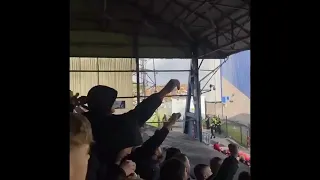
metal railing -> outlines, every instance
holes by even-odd
[[[245,125],[237,122],[228,120],[227,116],[223,121],[222,119],[221,131],[222,129],[222,134],[229,138],[233,139],[235,141],[239,144],[245,147],[249,147],[250,145],[250,127],[249,125]]]
[[[247,148],[250,147],[250,127],[249,125],[245,125],[237,122],[228,120],[228,119],[226,116],[225,119],[221,119],[222,124],[221,125],[221,132],[220,136],[219,134],[215,132],[216,135],[225,138],[229,138],[233,140],[239,144],[240,145]],[[203,141],[206,144],[210,144],[210,140],[211,134],[210,132],[204,132],[202,133]],[[202,125],[205,127],[205,124]]]

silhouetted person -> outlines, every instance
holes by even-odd
[[[210,127],[211,133],[211,140],[213,136],[214,139],[215,138],[215,134],[214,133],[216,130],[216,116],[214,116],[211,118],[212,122],[212,123]]]
[[[157,108],[161,105],[163,98],[175,88],[180,88],[180,82],[177,80],[170,80],[167,84],[161,91],[150,96],[139,104],[132,110],[126,113],[119,115],[112,115],[112,107],[117,97],[118,92],[114,89],[107,86],[99,85],[90,89],[87,96],[87,101],[89,112],[83,113],[89,120],[92,126],[92,131],[95,142],[92,149],[92,153],[94,153],[99,161],[100,166],[98,170],[94,169],[99,174],[108,174],[106,173],[99,173],[101,171],[105,171],[109,167],[113,166],[120,151],[125,148],[130,147],[138,146],[142,144],[142,138],[140,133],[140,129],[144,124],[153,114]],[[91,162],[89,161],[88,171],[90,171]],[[100,180],[104,180],[107,178],[102,176]],[[90,180],[94,180],[89,177],[87,178]]]
[[[207,119],[205,121],[206,125],[206,129],[210,129],[210,119],[208,115],[207,114],[205,119]]]
[[[171,147],[166,150],[166,155],[165,160],[171,159],[173,157],[177,154],[181,153],[181,150],[177,148]]]
[[[223,160],[219,157],[215,157],[211,159],[210,162],[210,168],[214,176],[216,176],[219,169],[221,165],[222,161]]]
[[[165,161],[160,170],[160,179],[158,180],[187,180],[188,178],[187,169],[186,167],[180,160],[176,159],[173,158],[166,161]]]
[[[207,180],[212,174],[211,170],[209,166],[204,164],[199,164],[195,166],[194,169],[194,174],[196,178],[196,180]]]
[[[152,136],[139,147],[136,148],[128,157],[128,158],[136,163],[137,167],[135,172],[140,175],[142,179],[150,180],[155,179],[153,180],[158,180],[160,173],[160,164],[163,159],[163,155],[160,146],[167,136],[169,132],[170,129],[180,117],[182,115],[179,113],[174,113],[164,124],[162,128],[161,129],[156,131],[154,135]]]
[[[221,121],[219,117],[219,116],[216,118],[215,131],[216,132],[220,135],[221,135]]]
[[[189,159],[188,158],[185,154],[181,153],[179,153],[175,155],[170,159],[177,159],[182,162],[185,166],[187,171],[188,178],[189,178],[191,170],[190,163]]]
[[[228,147],[230,152],[230,156],[224,159],[224,160],[215,178],[215,180],[233,180],[233,178],[239,167],[238,164],[239,163],[237,159],[238,155],[238,147],[234,144],[229,144]]]
[[[240,173],[238,177],[238,180],[251,180],[251,176],[248,172],[244,171]]]

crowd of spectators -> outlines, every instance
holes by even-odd
[[[183,150],[173,147],[168,148],[163,152],[161,145],[166,138],[170,130],[175,123],[180,117],[181,113],[173,113],[164,124],[162,128],[155,131],[154,135],[143,143],[140,129],[161,104],[164,97],[176,88],[180,89],[180,82],[172,78],[161,91],[152,95],[140,103],[132,110],[126,113],[119,115],[114,115],[112,107],[117,97],[117,90],[106,86],[100,85],[92,87],[86,96],[79,97],[79,94],[74,94],[70,90],[70,180],[128,180],[133,179],[137,180],[141,179],[148,180],[186,180],[194,178],[198,180],[233,180],[239,166],[237,158],[238,154],[238,149],[236,145],[232,144],[229,145],[230,154],[227,158],[223,160],[217,157],[208,160],[208,165],[204,164],[197,164],[192,171],[187,155],[183,154]],[[240,180],[250,180],[250,174],[246,172],[241,172],[238,178]],[[193,170],[194,177],[190,175]]]

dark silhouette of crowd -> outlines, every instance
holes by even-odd
[[[114,89],[106,86],[100,85],[92,87],[89,91],[86,97],[78,97],[79,93],[74,95],[70,90],[70,180],[128,180],[132,179],[157,180],[185,180],[192,179],[189,159],[180,149],[173,147],[167,148],[164,153],[161,146],[175,122],[180,118],[181,113],[174,113],[164,123],[162,128],[155,131],[154,135],[144,142],[143,142],[140,129],[161,104],[164,97],[176,88],[180,89],[180,82],[172,78],[161,91],[152,95],[141,102],[132,110],[126,113],[119,115],[114,115],[112,107],[117,97],[118,92]],[[230,156],[223,160],[217,157],[208,160],[208,165],[204,164],[198,164],[193,168],[194,175],[197,180],[232,180],[239,167],[237,158],[237,146],[233,144],[229,144]],[[251,175],[246,172],[241,172],[238,178],[240,180],[249,180]]]

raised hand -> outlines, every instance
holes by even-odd
[[[166,85],[159,93],[160,93],[161,97],[163,97],[171,92],[176,88],[179,90],[180,88],[180,84],[179,80],[175,79],[171,79]]]
[[[117,156],[116,160],[116,164],[118,164],[119,166],[120,163],[124,158],[130,154],[131,154],[132,151],[132,147],[127,147],[129,148],[125,148],[120,151]]]
[[[86,96],[82,96],[78,98],[77,101],[79,106],[81,106],[87,103],[87,97]]]
[[[130,160],[128,160],[124,161],[124,162],[120,164],[120,168],[122,168],[126,174],[126,176],[128,176],[134,173],[135,173],[136,167],[136,166],[135,162],[134,162]]]
[[[141,179],[140,176],[135,173],[134,173],[130,175],[126,178],[133,180],[140,180]]]
[[[169,129],[173,128],[172,127],[181,116],[181,113],[173,113],[171,117],[169,118],[167,122],[164,123],[164,127],[168,128]]]
[[[74,94],[76,95],[70,97],[70,103],[75,106],[78,104],[78,99],[79,93]]]

